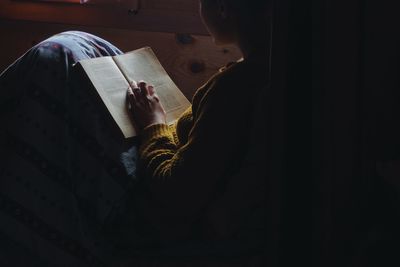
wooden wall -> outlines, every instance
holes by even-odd
[[[155,14],[161,14],[168,13],[168,8],[151,5],[151,0],[145,6],[143,17],[136,21],[132,20],[130,26],[128,18],[124,17],[119,20],[118,13],[122,10],[115,7],[96,7],[84,8],[80,6],[62,5],[41,3],[36,6],[32,3],[0,0],[0,72],[24,53],[29,48],[52,35],[63,31],[72,30],[86,31],[104,38],[126,52],[145,46],[151,46],[169,74],[186,96],[190,99],[197,88],[203,84],[207,79],[221,67],[231,61],[235,61],[241,57],[240,51],[233,46],[219,47],[215,45],[207,34],[204,26],[199,25],[200,19],[197,12],[193,12],[193,3],[190,8],[178,9],[174,14],[175,20],[169,15],[160,17],[156,20],[147,19]],[[191,13],[192,18],[185,24],[181,20],[185,18]],[[102,21],[101,14],[109,14]],[[67,16],[69,8],[72,15]],[[123,9],[125,15],[127,10]],[[65,13],[60,12],[65,9]]]

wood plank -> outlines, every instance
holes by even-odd
[[[194,13],[198,12],[199,6],[199,1],[197,0],[170,0],[166,1],[154,0],[139,0],[141,1],[141,5],[145,8],[157,9],[170,10],[185,10]]]
[[[79,30],[89,32],[99,36],[111,42],[125,52],[133,50],[147,45],[153,48],[163,65],[172,78],[187,97],[190,99],[197,88],[201,85],[222,66],[241,57],[240,51],[236,48],[231,46],[221,47],[214,45],[210,37],[200,35],[184,36],[184,42],[180,41],[177,35],[172,33],[154,32],[136,31],[121,29],[115,29],[95,27],[77,26],[43,23],[30,23],[22,21],[16,21],[0,20],[0,36],[8,36],[0,45],[0,71],[4,69],[33,45],[56,33],[68,30]]]
[[[147,31],[176,32],[207,35],[207,31],[202,22],[198,11],[194,11],[193,8],[186,9],[174,8],[166,9],[155,6],[152,8],[141,8],[138,13],[129,12],[126,0],[114,5],[83,5],[72,3],[30,2],[22,1],[0,0],[0,19],[9,19],[66,24],[117,28]]]

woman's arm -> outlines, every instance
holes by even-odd
[[[140,168],[145,175],[147,187],[151,195],[146,210],[153,223],[161,230],[169,231],[175,227],[182,229],[191,225],[201,216],[201,212],[214,197],[218,182],[223,176],[235,152],[236,143],[241,142],[237,136],[244,129],[237,129],[236,119],[240,121],[240,114],[235,114],[237,109],[227,108],[231,106],[229,99],[223,91],[214,90],[202,99],[186,144],[180,147],[175,144],[173,136],[167,125],[160,123],[148,126],[141,132],[140,163]]]

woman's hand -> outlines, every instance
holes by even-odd
[[[155,91],[153,86],[147,85],[145,81],[141,81],[137,84],[133,81],[128,89],[127,94],[128,110],[134,123],[138,126],[140,130],[141,130],[151,125],[158,124],[166,124],[166,114],[164,109]]]

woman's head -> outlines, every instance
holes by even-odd
[[[254,42],[260,38],[263,38],[267,31],[268,23],[268,18],[271,12],[271,4],[272,0],[200,0],[200,12],[203,20],[211,35],[213,36],[215,43],[222,44],[239,43],[245,39]]]

